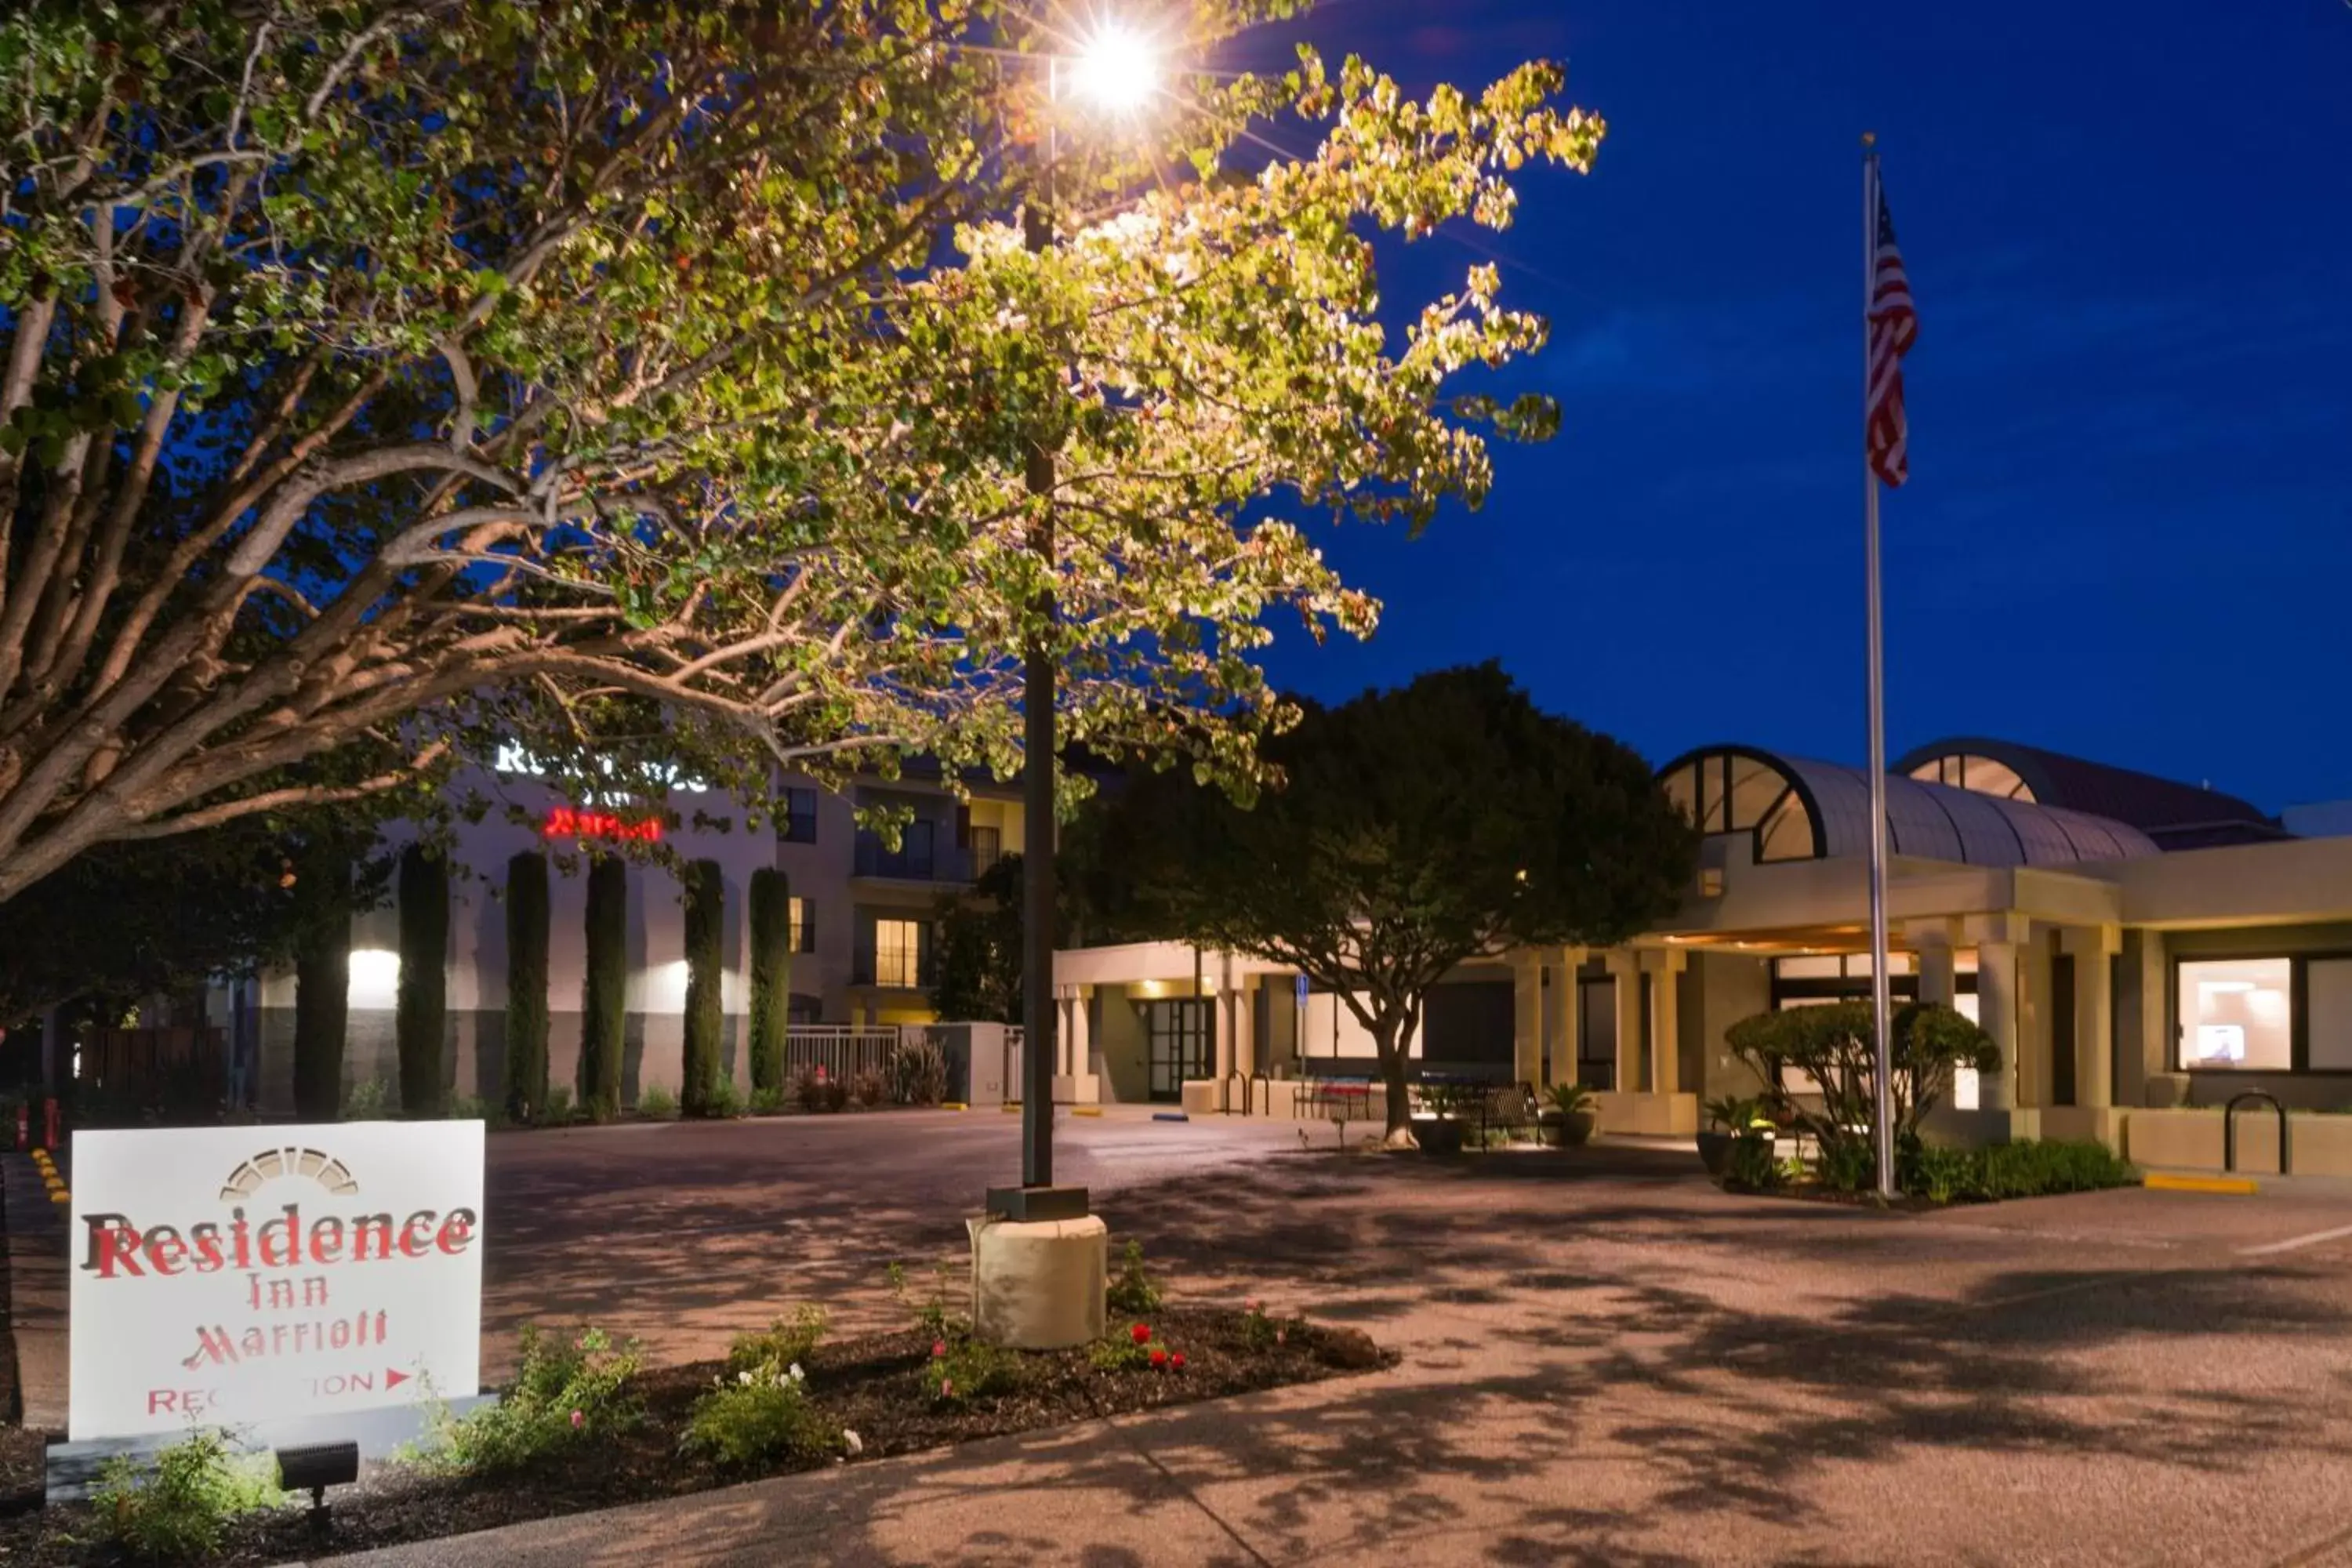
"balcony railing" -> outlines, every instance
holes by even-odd
[[[905,846],[895,851],[888,849],[877,836],[860,833],[855,842],[853,870],[854,876],[961,885],[974,880],[970,851],[950,846]]]
[[[906,989],[929,990],[937,984],[936,963],[927,954],[910,963],[896,954],[879,955],[870,951],[856,952],[853,957],[851,984],[855,985]]]

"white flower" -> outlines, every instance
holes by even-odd
[[[863,1445],[859,1435],[853,1429],[845,1429],[843,1434],[845,1444],[849,1453],[853,1456],[862,1454]]]
[[[754,1379],[754,1373],[748,1369],[739,1373],[739,1384],[742,1386],[751,1386]]]
[[[789,1375],[793,1382],[797,1383],[804,1380],[804,1373],[801,1365],[796,1362],[789,1365]]]

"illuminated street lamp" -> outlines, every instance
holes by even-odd
[[[1031,637],[1024,650],[1023,697],[1024,710],[1023,938],[1022,1184],[1018,1188],[991,1188],[986,1202],[989,1211],[1013,1221],[1055,1221],[1082,1217],[1087,1212],[1085,1189],[1055,1186],[1053,1170],[1053,1096],[1057,1036],[1053,975],[1055,932],[1055,670],[1051,643],[1042,630]],[[1049,119],[1047,156],[1024,208],[1024,238],[1030,252],[1044,252],[1052,243],[1053,111],[1061,102],[1065,68],[1071,97],[1099,117],[1133,116],[1159,92],[1159,61],[1149,37],[1114,21],[1098,23],[1073,55],[1047,58]],[[1028,544],[1047,566],[1048,584],[1032,607],[1042,628],[1058,613],[1050,582],[1055,553],[1050,501],[1041,509]],[[1049,498],[1055,486],[1055,451],[1042,437],[1029,443],[1024,478],[1031,495]]]

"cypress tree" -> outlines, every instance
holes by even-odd
[[[750,1070],[753,1089],[782,1090],[793,948],[791,927],[789,879],[783,870],[765,868],[754,871],[750,880]]]
[[[680,1109],[688,1116],[709,1115],[721,1071],[723,1016],[721,985],[724,925],[724,889],[722,867],[715,860],[700,859],[688,866],[685,880],[684,942],[687,967]]]
[[[548,1095],[550,890],[548,861],[542,853],[526,850],[512,857],[508,865],[506,892],[508,994],[505,1036],[504,1100],[509,1120],[525,1124],[543,1110]]]
[[[295,952],[296,989],[294,1027],[293,1094],[297,1117],[310,1122],[334,1121],[341,1113],[348,1015],[350,916],[341,899],[330,899],[330,910],[302,932]],[[347,887],[351,877],[348,864],[338,860],[331,870],[320,866],[306,868],[305,879],[334,877]]]
[[[402,855],[398,875],[399,973],[395,1005],[395,1033],[402,1113],[409,1118],[438,1117],[446,1109],[444,1070],[446,1005],[446,963],[449,927],[448,878],[445,863],[421,847],[413,846]]]
[[[587,878],[585,932],[586,954],[577,1089],[580,1106],[597,1121],[611,1121],[619,1115],[625,1046],[626,964],[627,865],[624,860],[609,857],[596,860]]]

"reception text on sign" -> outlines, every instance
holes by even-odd
[[[415,1401],[425,1379],[443,1396],[469,1395],[478,1387],[484,1128],[476,1121],[83,1132],[73,1137],[69,1436],[75,1441],[314,1416]]]

